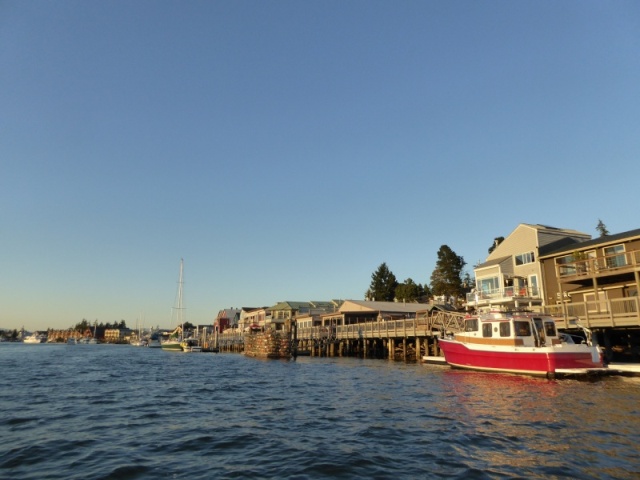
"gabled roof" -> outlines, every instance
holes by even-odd
[[[541,251],[539,256],[547,256],[556,255],[561,253],[572,252],[577,249],[581,250],[592,247],[603,246],[614,243],[618,243],[624,240],[630,240],[640,238],[640,229],[636,229],[616,234],[604,236],[582,242],[577,242],[572,244],[557,246],[551,250],[545,250],[544,255]],[[551,244],[547,247],[551,247]]]

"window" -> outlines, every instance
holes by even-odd
[[[500,337],[509,337],[511,334],[510,323],[506,322],[501,322],[499,326],[499,329]]]
[[[490,323],[485,323],[482,325],[482,329],[483,337],[492,337],[492,324]]]
[[[560,276],[572,275],[576,275],[576,268],[573,263],[574,259],[572,255],[561,257],[556,259],[556,263],[558,266],[558,271]]]
[[[522,337],[531,336],[531,330],[530,323],[527,321],[514,321],[514,326],[517,337],[518,336]]]
[[[493,277],[478,279],[477,283],[479,291],[484,294],[490,294],[494,292],[499,289],[499,278],[497,277]]]
[[[546,336],[552,337],[556,337],[556,332],[555,323],[550,321],[545,321],[544,323],[544,327]]]
[[[624,254],[624,245],[614,245],[616,246],[607,247],[603,249],[605,257],[606,263],[607,268],[611,268],[622,267],[626,265],[626,258]]]
[[[464,321],[465,328],[465,332],[476,332],[478,327],[478,320],[476,319],[468,319]]]
[[[523,254],[517,255],[515,257],[515,264],[518,265],[522,265],[530,263],[533,263],[535,260],[534,253],[532,252],[528,252]]]

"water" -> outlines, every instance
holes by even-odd
[[[295,479],[352,478],[383,479],[412,478],[638,478],[640,474],[640,378],[613,377],[592,382],[541,380],[527,377],[457,371],[445,367],[372,360],[298,357],[297,362],[256,360],[235,354],[182,354],[129,346],[0,344],[0,479],[133,479],[242,478]]]

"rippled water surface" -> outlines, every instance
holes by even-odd
[[[612,377],[591,382],[559,381],[457,371],[445,367],[372,360],[298,357],[296,362],[258,360],[235,354],[182,354],[129,346],[0,344],[0,479],[259,478],[280,479],[351,478],[640,478],[640,378]]]

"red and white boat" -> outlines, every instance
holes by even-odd
[[[575,341],[571,335],[558,332],[553,318],[532,313],[515,313],[491,312],[465,318],[463,332],[457,333],[453,336],[439,339],[439,344],[447,363],[453,367],[476,370],[545,376],[550,377],[602,373],[607,371],[600,348],[592,343],[591,332],[583,328],[586,338]]]

